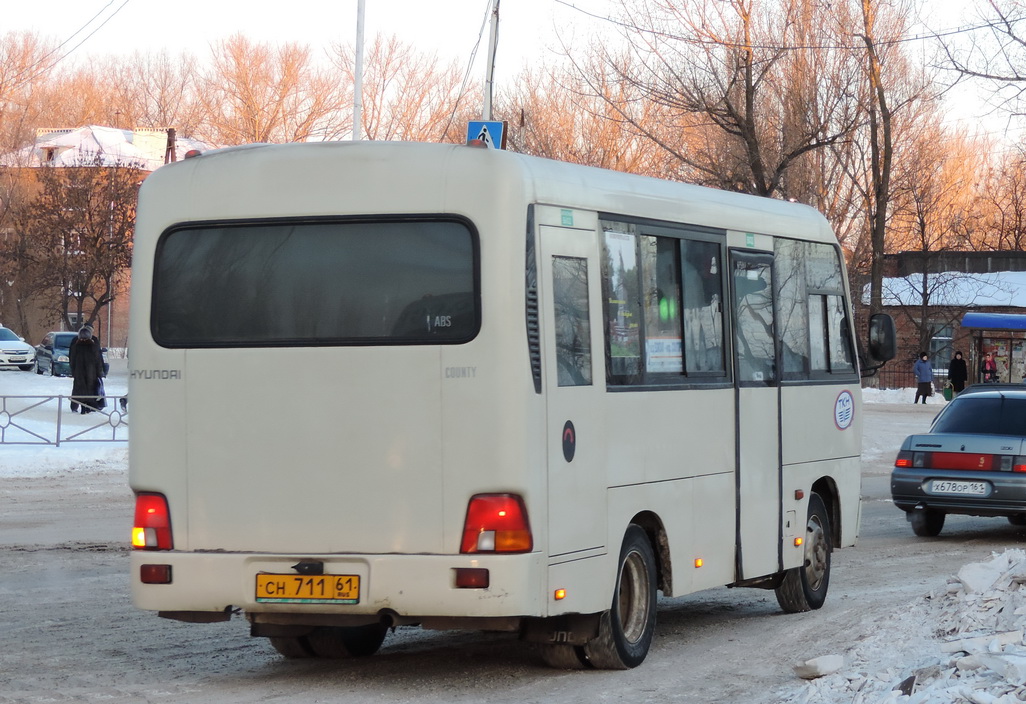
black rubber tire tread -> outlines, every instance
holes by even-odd
[[[542,659],[547,666],[557,669],[572,670],[584,669],[589,666],[582,646],[577,646],[566,644],[546,644],[541,646]]]
[[[305,636],[291,637],[277,636],[273,636],[268,639],[277,652],[287,659],[298,659],[311,658],[315,656],[313,652],[310,648]]]
[[[387,633],[388,627],[382,624],[370,624],[365,626],[351,627],[318,627],[305,637],[310,647],[317,658],[340,659],[364,657],[372,655],[378,651]]]
[[[803,566],[785,571],[783,579],[778,587],[774,590],[781,609],[787,613],[798,613],[818,609],[824,604],[829,586],[831,545],[831,530],[828,513],[821,497],[813,492],[809,499],[805,539],[805,557]],[[819,559],[823,564],[823,575],[818,584],[810,583],[810,550],[813,554],[813,559]]]
[[[597,669],[628,669],[640,665],[647,655],[654,636],[657,600],[656,589],[657,583],[655,554],[647,535],[640,526],[633,524],[627,528],[621,548],[611,608],[600,616],[598,636],[584,646],[584,651],[591,666]],[[641,628],[639,632],[631,642],[622,625],[625,618],[632,623],[631,628]],[[626,614],[621,613],[625,600],[636,604],[639,608]],[[629,594],[622,592],[625,585],[632,590]]]
[[[945,514],[941,512],[930,510],[913,510],[909,515],[910,523],[914,533],[920,537],[935,537],[939,535],[943,528],[945,520]]]

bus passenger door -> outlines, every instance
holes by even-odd
[[[776,357],[772,268],[772,254],[730,250],[736,416],[737,568],[737,579],[750,579],[778,572],[781,564],[780,526],[781,488],[778,378],[779,368]]]
[[[596,237],[594,230],[541,226],[539,230],[539,309],[543,342],[542,353],[543,385],[547,410],[546,428],[548,471],[548,555],[564,555],[604,547],[606,534],[606,485],[604,463],[605,433],[601,400],[605,389],[602,344],[601,315]]]

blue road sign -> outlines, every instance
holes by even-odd
[[[470,121],[468,124],[467,141],[476,140],[480,140],[486,144],[489,148],[500,149],[504,148],[504,137],[505,123],[501,121]]]

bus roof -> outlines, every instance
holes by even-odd
[[[301,175],[320,174],[320,182],[335,183],[334,192],[345,191],[348,181],[355,187],[372,182],[376,174],[387,174],[387,188],[429,190],[444,182],[451,188],[470,188],[491,176],[518,186],[528,202],[740,231],[780,235],[831,243],[837,243],[825,218],[817,210],[801,204],[614,171],[506,151],[452,144],[365,141],[249,145],[219,149],[160,168],[147,179],[145,186],[184,177],[202,196],[210,185],[232,183],[237,190],[253,179],[280,178],[284,184]]]

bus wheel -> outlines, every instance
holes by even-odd
[[[290,659],[312,657],[331,659],[341,659],[370,656],[378,651],[387,633],[387,626],[379,623],[356,627],[317,627],[307,635],[296,637],[270,637],[271,643],[280,654]]]
[[[305,636],[295,637],[273,636],[268,638],[271,644],[278,653],[288,659],[297,659],[314,657],[314,653],[310,649]]]
[[[591,666],[600,669],[628,669],[640,665],[647,655],[653,638],[656,619],[656,565],[654,551],[642,527],[632,524],[626,532],[620,554],[617,577],[611,608],[601,615],[598,636],[583,647]]]
[[[587,664],[586,656],[583,651],[583,647],[565,644],[544,644],[541,651],[543,660],[549,667],[568,670],[585,668]]]
[[[804,539],[804,555],[803,566],[785,571],[782,582],[775,591],[779,605],[785,612],[794,613],[818,609],[825,603],[829,583],[831,559],[831,533],[829,519],[824,502],[818,494],[812,493],[809,499],[807,524]]]
[[[945,514],[941,512],[930,510],[914,510],[908,514],[913,531],[917,536],[924,537],[934,537],[940,534],[945,521]]]

